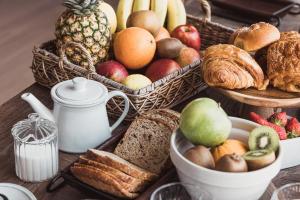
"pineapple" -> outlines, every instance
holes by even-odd
[[[68,8],[58,19],[56,23],[56,29],[55,33],[57,40],[57,48],[59,49],[61,46],[63,44],[70,41],[79,43],[83,45],[87,50],[90,54],[93,60],[94,65],[98,62],[102,62],[108,60],[108,53],[111,42],[111,35],[109,23],[108,19],[104,12],[99,9],[99,5],[103,1],[93,0],[66,0],[63,4]],[[85,56],[79,48],[70,46],[66,48],[66,54],[69,60],[75,64],[85,67],[89,66],[88,65],[87,60]]]

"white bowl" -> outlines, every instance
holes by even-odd
[[[193,184],[198,186],[212,194],[215,200],[255,200],[259,199],[267,188],[272,179],[277,175],[280,170],[282,155],[280,148],[276,159],[272,164],[259,170],[241,173],[234,173],[222,172],[205,168],[197,165],[186,159],[183,155],[185,151],[193,146],[189,141],[187,141],[181,133],[178,131],[171,136],[171,146],[170,153],[171,159],[175,166],[180,180],[181,182]],[[230,117],[232,124],[232,130],[230,136],[230,138],[243,141],[247,143],[248,133],[259,125],[253,122],[243,119]]]
[[[281,169],[283,169],[300,165],[300,156],[296,156],[296,152],[300,152],[300,137],[296,138],[288,139],[280,141],[281,150],[283,155]]]

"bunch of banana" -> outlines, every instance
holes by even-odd
[[[186,23],[186,13],[184,5],[182,0],[120,0],[117,9],[118,31],[122,30],[126,28],[126,23],[128,18],[131,13],[141,10],[151,10],[155,12],[160,20],[161,26],[165,25],[165,21],[167,20],[167,28],[169,32],[172,32],[174,28],[178,26]]]

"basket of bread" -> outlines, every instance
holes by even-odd
[[[209,4],[204,0],[200,2],[206,17],[202,19],[187,15],[185,10],[184,3],[180,0],[120,0],[115,10],[108,4],[100,0],[83,1],[77,0],[65,0],[64,5],[68,8],[59,17],[56,23],[55,30],[56,39],[45,43],[33,50],[32,70],[36,81],[43,86],[51,87],[59,82],[81,76],[98,81],[105,85],[110,90],[122,90],[130,100],[130,110],[127,116],[127,120],[132,120],[135,116],[152,109],[172,107],[205,89],[206,85],[202,79],[200,71],[201,66],[200,51],[213,44],[223,43],[227,41],[234,29],[232,29],[210,21],[211,14]],[[108,112],[111,118],[119,116],[124,107],[123,100],[117,97],[108,102]]]

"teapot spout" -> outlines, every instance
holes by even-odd
[[[54,116],[53,116],[52,112],[37,99],[33,94],[29,93],[23,93],[21,97],[22,99],[29,103],[33,110],[41,116],[41,117],[49,120],[55,122]]]

